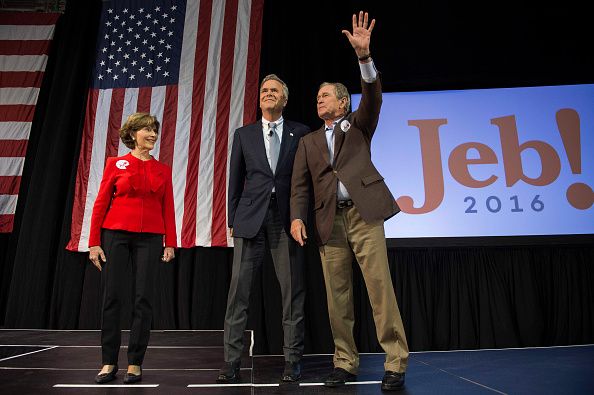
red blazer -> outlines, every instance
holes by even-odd
[[[92,215],[89,242],[89,247],[101,245],[100,232],[101,228],[134,232],[165,234],[165,247],[177,247],[172,180],[172,172],[170,167],[155,160],[143,161],[127,153],[125,156],[108,158],[106,164],[99,190],[94,206]]]

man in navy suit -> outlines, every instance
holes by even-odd
[[[302,124],[283,119],[282,114],[288,100],[288,86],[277,76],[272,74],[265,77],[260,86],[260,107],[262,111],[262,121],[236,129],[231,152],[228,201],[228,225],[234,240],[234,251],[233,266],[224,327],[224,352],[225,364],[220,370],[217,383],[234,383],[240,381],[240,359],[243,348],[243,333],[246,327],[248,306],[253,274],[261,264],[269,247],[282,294],[285,367],[281,379],[288,382],[300,380],[301,372],[301,357],[303,353],[304,321],[304,262],[302,248],[290,236],[290,210],[289,205],[293,162],[300,138],[309,132],[309,128]]]

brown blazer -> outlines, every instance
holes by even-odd
[[[291,220],[298,219],[306,220],[307,216],[310,192],[313,188],[316,241],[320,245],[327,243],[331,233],[336,210],[337,190],[337,178],[344,184],[361,216],[368,223],[388,219],[400,211],[394,198],[371,160],[371,141],[378,122],[382,102],[381,83],[379,77],[372,83],[362,82],[362,98],[358,110],[349,114],[338,122],[334,130],[335,134],[334,167],[330,164],[324,126],[302,138],[299,143],[294,163],[292,178],[290,207],[291,213]]]

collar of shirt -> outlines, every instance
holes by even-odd
[[[280,118],[275,121],[277,134],[279,135],[279,139],[282,135],[282,131],[284,120],[282,116]],[[263,116],[262,118],[262,125],[264,134],[266,135],[268,134],[270,129],[269,124],[273,121],[266,120]]]
[[[262,131],[264,139],[265,147],[267,153],[268,153],[271,136],[269,134],[270,129],[269,124],[271,121],[266,120],[263,116],[262,121]],[[276,125],[276,131],[278,138],[279,143],[282,143],[282,138],[284,121],[282,116],[274,122]]]
[[[331,126],[329,126],[325,125],[325,130],[326,132],[331,131],[333,131],[335,127],[344,117],[341,117],[334,121],[333,121]]]

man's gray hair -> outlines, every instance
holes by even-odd
[[[262,87],[265,82],[270,80],[274,80],[280,83],[282,87],[283,91],[283,94],[286,100],[288,100],[289,92],[288,87],[284,81],[280,79],[277,75],[273,74],[270,74],[265,77],[264,78],[261,83],[259,89],[261,92]]]
[[[350,95],[346,86],[341,83],[325,82],[324,82],[319,86],[318,90],[326,86],[330,85],[334,87],[335,93],[336,96],[338,100],[345,98],[346,98],[346,113],[350,112],[351,108],[350,105],[351,107]]]

